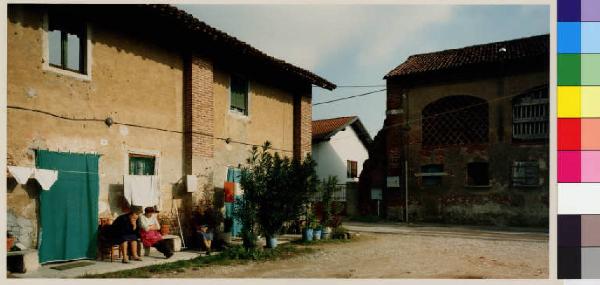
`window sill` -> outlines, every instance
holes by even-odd
[[[465,188],[478,189],[487,189],[492,188],[492,185],[464,185]]]
[[[91,80],[91,74],[84,74],[68,70],[55,67],[50,65],[46,63],[44,63],[43,67],[43,71],[46,71],[69,77],[75,78],[83,81],[90,82]]]
[[[244,121],[250,121],[250,116],[248,115],[246,115],[238,111],[230,110],[228,112],[229,116],[234,117],[232,118],[238,119]]]

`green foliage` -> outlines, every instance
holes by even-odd
[[[259,230],[267,237],[275,236],[280,232],[285,222],[297,219],[303,212],[304,206],[308,201],[310,195],[316,192],[317,178],[315,169],[316,164],[309,155],[302,161],[295,159],[283,158],[277,153],[273,154],[270,150],[272,146],[267,141],[260,149],[254,146],[247,161],[248,165],[242,168],[240,183],[245,192],[237,204],[234,214],[242,222],[242,236],[247,245],[256,244],[249,240],[255,238]],[[254,225],[259,224],[259,229]]]
[[[337,177],[333,176],[329,176],[327,180],[323,180],[320,185],[320,191],[322,194],[322,203],[323,211],[320,223],[324,226],[329,227],[335,227],[341,225],[341,215],[340,215],[343,210],[343,206],[341,203],[333,201],[333,197],[334,193],[338,190],[338,182]]]

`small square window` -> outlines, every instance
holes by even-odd
[[[238,112],[248,116],[248,80],[239,76],[233,75],[232,74],[230,82],[230,110]]]
[[[445,175],[444,168],[443,164],[429,164],[421,166],[421,181],[423,186],[437,186],[442,184],[442,176]]]
[[[86,24],[81,20],[72,18],[71,16],[51,13],[48,18],[48,45],[49,65],[58,68],[83,74],[87,74],[86,65],[87,60],[86,56],[87,46]]]
[[[357,161],[355,161],[347,160],[347,178],[354,178],[358,177],[357,174]]]
[[[472,162],[467,165],[467,186],[489,186],[490,181],[489,180],[489,164],[486,162]]]

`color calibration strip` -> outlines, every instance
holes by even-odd
[[[558,237],[558,279],[600,279],[600,0],[558,0],[558,19],[557,34],[558,42],[557,75],[558,133],[557,137],[558,149],[558,223],[557,227]]]

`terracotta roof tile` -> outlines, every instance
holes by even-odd
[[[409,57],[406,61],[388,73],[384,78],[426,73],[436,71],[486,64],[517,60],[530,57],[541,57],[549,55],[549,34],[541,35],[499,42],[471,46],[457,49],[453,49],[430,53],[413,55]]]
[[[318,120],[312,122],[312,134],[313,140],[323,139],[327,137],[334,132],[335,132],[353,122],[357,117],[355,116],[351,116],[347,117],[341,117],[328,119]]]

